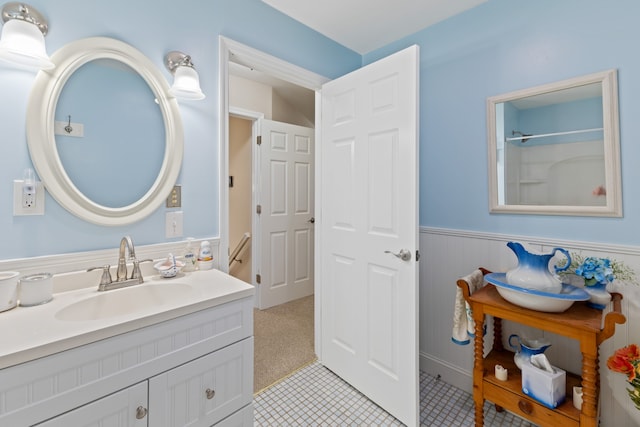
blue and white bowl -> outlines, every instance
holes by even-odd
[[[562,312],[566,310],[576,301],[584,301],[589,300],[590,296],[587,292],[580,288],[564,283],[560,293],[554,293],[525,288],[509,284],[507,281],[505,273],[490,273],[485,276],[487,282],[493,284],[496,288],[499,294],[506,300],[516,305],[538,311],[547,312]]]
[[[185,266],[184,262],[175,259],[175,255],[169,254],[168,258],[165,260],[155,264],[154,267],[163,278],[171,278],[176,276],[181,270]]]

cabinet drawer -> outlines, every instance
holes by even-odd
[[[523,417],[529,420],[533,423],[542,427],[555,427],[559,426],[566,427],[579,427],[579,421],[568,417],[557,411],[550,409],[539,403],[521,394],[514,393],[504,388],[499,387],[484,380],[484,398],[519,416]]]
[[[210,426],[252,402],[253,394],[253,337],[244,340],[149,379],[149,425],[154,427],[175,426]]]
[[[94,427],[98,426],[105,427],[147,427],[147,420],[146,416],[136,417],[137,408],[142,408],[146,411],[147,403],[147,381],[120,391],[45,422],[37,425],[37,427]]]

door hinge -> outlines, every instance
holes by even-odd
[[[256,283],[259,284],[261,283],[261,276],[260,274],[256,274]]]
[[[260,204],[259,203],[256,207],[256,212],[257,214],[261,214],[262,208]]]
[[[257,136],[257,145],[261,145],[262,141],[262,137],[261,136]]]

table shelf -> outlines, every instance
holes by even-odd
[[[581,378],[577,375],[567,372],[566,391],[566,400],[555,409],[549,409],[523,393],[521,383],[521,372],[514,362],[514,353],[506,350],[492,350],[483,362],[483,387],[486,399],[522,417],[526,418],[539,425],[545,425],[545,423],[556,426],[560,425],[564,427],[573,426],[579,426],[580,412],[572,405],[572,390],[574,386],[580,386]],[[508,377],[507,381],[498,380],[494,375],[496,363],[508,369]],[[562,423],[558,423],[558,415],[561,416]]]

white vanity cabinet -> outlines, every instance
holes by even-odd
[[[145,427],[196,426],[227,425],[248,426],[253,424],[252,393],[252,380],[246,373],[252,371],[253,338],[248,338],[154,377],[142,383],[135,385],[37,425],[41,427]],[[233,414],[241,408],[239,415],[228,420],[224,419],[228,414]]]
[[[252,298],[245,297],[85,345],[0,370],[0,425],[16,427],[37,425],[45,427],[124,426],[253,426],[253,307]]]

